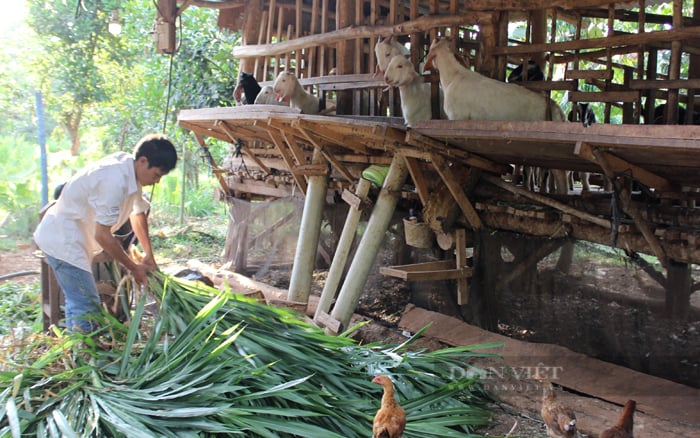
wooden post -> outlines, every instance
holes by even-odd
[[[41,276],[42,305],[43,325],[43,330],[47,331],[52,324],[58,327],[60,321],[63,317],[61,309],[61,304],[63,300],[63,293],[59,285],[51,267],[46,261],[45,257],[42,253],[41,260],[41,268],[40,272]]]
[[[682,50],[682,43],[679,39],[671,42],[671,53],[668,70],[668,80],[676,80],[680,78],[680,73]],[[667,124],[679,124],[679,113],[678,109],[679,97],[679,90],[675,89],[669,88],[667,92],[666,121]],[[682,7],[683,2],[679,0],[673,1],[673,28],[678,29],[683,27]]]
[[[351,74],[354,70],[354,44],[349,40],[339,41],[336,45],[336,64],[337,74]],[[346,0],[339,0],[336,6],[336,29],[342,29],[353,25],[354,21],[354,1]],[[352,114],[352,91],[338,91],[336,107],[337,114]]]
[[[540,10],[531,11],[531,31],[530,40],[532,44],[546,43],[547,37],[547,13],[546,9],[538,9]],[[546,62],[546,56],[544,52],[532,54],[531,58],[537,65],[541,66],[543,72],[547,72],[546,78],[551,81],[552,78],[553,61],[548,68],[545,64]],[[522,76],[524,81],[527,79],[527,59],[525,59],[523,63],[524,67]],[[553,9],[552,27],[552,31],[555,32],[556,20],[556,13]]]
[[[407,178],[408,172],[407,166],[403,156],[396,154],[393,158],[385,181],[369,220],[366,229],[358,246],[356,254],[350,267],[332,312],[331,316],[341,322],[341,328],[347,328],[364,286],[371,267],[374,262],[379,249],[383,241],[397,203],[400,197],[400,189]]]
[[[177,18],[177,4],[176,0],[158,0],[157,7],[157,14],[155,31],[156,39],[157,53],[164,54],[172,54],[176,49],[176,33],[175,22]]]
[[[243,28],[241,32],[242,40],[242,45],[255,44],[259,44],[258,38],[262,13],[262,0],[246,0],[244,10]],[[255,68],[255,58],[242,58],[239,63],[239,71],[251,73],[255,76],[257,72]]]
[[[456,264],[455,262],[456,269],[460,269],[466,267],[467,258],[466,253],[467,242],[466,239],[466,229],[460,228],[455,231],[455,237],[456,247],[455,252]],[[457,284],[457,305],[464,305],[468,304],[468,281],[466,277],[461,277],[456,280]]]
[[[310,291],[315,258],[318,246],[327,187],[327,174],[310,176],[309,179],[299,233],[290,282],[288,300],[298,302],[308,302]],[[313,164],[325,164],[325,160],[320,150],[316,147],[312,161]]]
[[[667,267],[667,280],[665,290],[665,308],[667,316],[682,321],[687,320],[690,308],[690,296],[692,285],[691,271],[688,263],[677,262],[673,260],[669,260]]]
[[[328,313],[338,288],[357,229],[358,224],[362,213],[362,207],[361,202],[365,199],[369,191],[371,184],[368,180],[361,178],[358,183],[355,193],[355,199],[361,203],[355,205],[351,203],[345,223],[327,277],[315,314],[314,319],[316,321],[322,313]]]

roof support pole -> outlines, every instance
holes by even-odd
[[[371,185],[370,181],[360,178],[355,191],[356,199],[361,202],[355,205],[351,204],[348,213],[327,277],[313,320],[318,320],[322,313],[328,313],[331,307],[332,302],[335,297],[356,233],[362,212],[363,206],[363,201],[365,201]]]
[[[289,288],[288,301],[308,302],[312,280],[313,269],[319,240],[323,212],[327,188],[327,174],[310,176],[307,189],[293,265]],[[326,164],[320,149],[316,147],[312,160],[312,164]]]
[[[346,277],[346,280],[342,286],[331,315],[335,319],[341,322],[341,330],[347,328],[379,249],[383,241],[397,203],[400,197],[400,189],[408,177],[408,167],[403,156],[396,153],[393,158],[386,178],[377,200]]]

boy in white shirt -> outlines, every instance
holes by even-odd
[[[142,195],[142,187],[154,184],[175,167],[177,160],[177,153],[171,141],[161,134],[151,134],[142,138],[136,146],[133,155],[121,152],[110,155],[82,169],[66,183],[56,203],[47,209],[34,234],[34,241],[44,253],[65,296],[66,327],[70,330],[78,329],[88,334],[97,329],[97,324],[89,316],[100,313],[100,299],[92,269],[93,257],[103,251],[117,261],[131,273],[138,284],[145,285],[147,281],[146,273],[157,268],[151,247],[146,212],[150,206]],[[120,241],[112,234],[129,219],[135,235],[140,243],[145,256],[141,263],[134,262],[125,251]]]

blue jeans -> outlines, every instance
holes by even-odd
[[[100,299],[93,274],[59,259],[46,255],[46,260],[53,270],[56,278],[65,296],[65,307],[66,327],[72,331],[78,329],[85,333],[90,333],[98,329],[98,324],[90,317],[101,314]]]

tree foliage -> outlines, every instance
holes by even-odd
[[[114,53],[118,45],[117,40],[107,32],[108,9],[115,5],[110,1],[79,2],[40,0],[27,0],[30,7],[29,24],[36,33],[41,50],[34,62],[34,69],[42,73],[38,87],[46,97],[47,108],[65,129],[71,139],[71,152],[77,155],[80,145],[80,127],[84,114],[91,106],[110,99],[107,87],[108,79],[101,64],[108,60],[120,60],[122,53]]]

